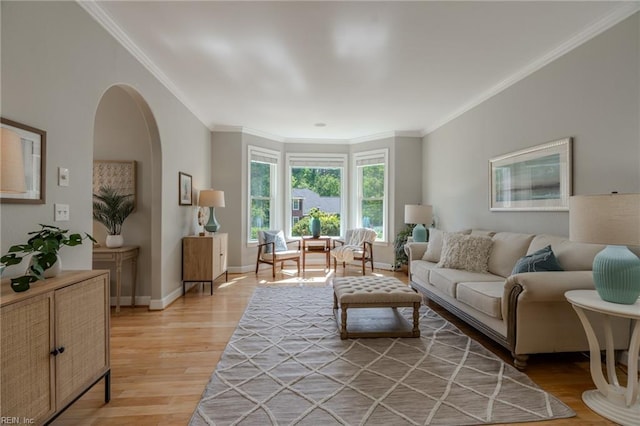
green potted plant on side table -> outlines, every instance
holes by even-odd
[[[133,194],[121,194],[115,189],[109,186],[100,188],[97,194],[93,194],[94,199],[93,204],[93,218],[106,227],[108,234],[105,245],[110,248],[114,248],[121,247],[125,243],[121,234],[123,221],[134,211],[134,203],[132,199]]]
[[[86,239],[96,242],[92,236],[86,233],[82,236],[78,233],[67,235],[69,231],[55,226],[40,224],[41,230],[29,232],[30,237],[25,244],[19,244],[10,247],[8,253],[0,258],[3,267],[20,264],[25,256],[32,254],[30,264],[24,275],[11,279],[11,287],[16,293],[28,290],[33,282],[58,275],[61,270],[61,260],[58,252],[62,246],[73,246],[80,245]]]

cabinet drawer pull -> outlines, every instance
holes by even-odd
[[[50,353],[51,355],[56,356],[59,354],[62,354],[65,350],[65,349],[62,345],[60,348],[56,348],[52,351]]]

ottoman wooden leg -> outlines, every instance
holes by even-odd
[[[418,302],[414,302],[413,307],[413,328],[412,333],[413,337],[420,337],[419,320],[419,315],[420,303]]]
[[[338,309],[337,297],[334,291],[333,298],[334,302],[333,305],[333,309]]]
[[[341,339],[343,340],[348,338],[347,327],[347,305],[343,303],[341,307],[342,312],[341,315]]]

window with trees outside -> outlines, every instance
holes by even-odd
[[[279,154],[278,152],[249,147],[249,185],[250,189],[249,198],[250,213],[249,216],[249,227],[248,240],[255,243],[258,239],[257,234],[259,230],[266,230],[273,229],[277,225],[273,222],[276,217],[277,203],[276,198],[277,178],[277,169]]]
[[[373,228],[377,233],[376,241],[387,241],[387,219],[388,155],[388,149],[358,153],[354,155],[355,170],[356,176],[356,192],[357,200],[356,204],[357,216],[357,225],[360,227]]]
[[[298,210],[291,209],[287,214],[290,226],[290,235],[294,237],[311,235],[310,228],[310,220],[314,215],[320,219],[322,236],[342,236],[344,203],[343,198],[345,191],[344,173],[346,160],[344,155],[329,156],[325,154],[309,155],[288,154],[287,158],[289,169],[288,182],[290,190],[289,196],[290,200],[299,200]]]

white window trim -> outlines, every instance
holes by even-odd
[[[247,204],[246,225],[247,246],[253,246],[257,245],[257,240],[251,240],[251,163],[254,158],[261,159],[266,162],[270,162],[275,165],[274,170],[274,175],[271,182],[271,218],[271,229],[280,229],[281,205],[278,201],[281,176],[281,152],[260,147],[248,145],[247,150]]]
[[[355,184],[353,195],[352,203],[354,207],[352,221],[356,227],[362,227],[361,218],[362,180],[362,175],[359,170],[361,166],[377,164],[384,164],[384,188],[383,211],[383,232],[385,238],[375,240],[379,243],[386,243],[390,242],[389,235],[390,228],[389,223],[389,201],[390,197],[389,190],[389,148],[379,149],[359,152],[352,155],[352,171],[353,169],[352,179]]]
[[[347,228],[347,207],[349,198],[348,195],[348,154],[316,153],[287,153],[285,159],[287,172],[284,173],[285,187],[285,205],[291,205],[291,171],[292,167],[322,167],[326,168],[337,167],[342,167],[341,192],[342,199],[340,216],[341,220],[340,228],[342,234]],[[285,212],[284,222],[285,220],[285,235],[291,237],[291,225],[292,217],[290,209]]]

